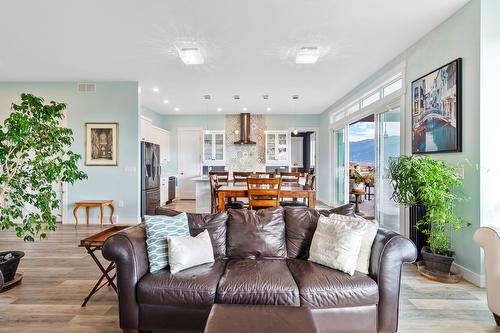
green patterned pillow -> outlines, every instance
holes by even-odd
[[[153,216],[146,215],[144,216],[146,232],[146,240],[148,255],[150,272],[154,272],[162,269],[168,266],[168,255],[167,238],[170,236],[182,236],[186,237],[190,236],[188,224],[187,213],[182,213],[175,216],[157,215]]]

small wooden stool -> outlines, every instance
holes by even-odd
[[[103,211],[105,206],[110,206],[111,210],[110,223],[113,224],[113,216],[115,209],[113,204],[113,200],[86,200],[84,201],[80,201],[76,202],[73,210],[73,214],[75,218],[76,224],[77,226],[78,224],[77,212],[80,207],[86,207],[86,220],[87,226],[89,223],[89,213],[91,207],[100,207],[100,225],[103,226]]]

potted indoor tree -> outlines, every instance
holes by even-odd
[[[461,218],[455,214],[454,210],[457,202],[463,199],[460,189],[463,180],[456,174],[456,170],[442,161],[434,159],[428,156],[401,156],[390,161],[389,171],[393,189],[393,198],[396,202],[409,207],[421,207],[421,215],[416,223],[416,227],[427,237],[427,246],[423,247],[421,251],[426,269],[438,273],[449,273],[454,258],[454,254],[451,249],[451,234],[460,230],[468,224]]]
[[[53,188],[53,184],[70,183],[87,178],[86,174],[78,169],[77,162],[81,157],[69,149],[73,139],[72,129],[61,127],[60,123],[64,116],[65,104],[53,102],[45,105],[43,99],[30,94],[21,94],[21,104],[12,104],[10,114],[0,126],[0,224],[2,229],[14,228],[17,236],[25,241],[33,241],[37,238],[43,239],[47,237],[47,232],[56,230],[56,216],[54,212],[59,206],[59,201]],[[14,277],[19,260],[25,254],[20,251],[2,251],[0,255],[0,267],[5,283]]]

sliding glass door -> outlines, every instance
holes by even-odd
[[[346,147],[345,132],[344,128],[339,130],[334,131],[334,158],[335,162],[334,169],[334,202],[335,206],[343,205],[346,201],[346,161],[345,157],[346,153]]]
[[[400,156],[401,152],[400,114],[400,107],[395,108],[377,115],[377,133],[376,172],[376,212],[375,217],[383,227],[400,233],[400,207],[391,199],[393,189],[389,177],[389,164],[391,160]]]

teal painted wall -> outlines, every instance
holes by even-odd
[[[162,115],[146,107],[142,106],[140,108],[141,115],[148,118],[152,120],[153,125],[158,127],[163,128],[164,124],[163,117],[166,115]]]
[[[481,273],[480,251],[474,244],[472,238],[473,233],[480,223],[479,170],[479,118],[480,100],[479,96],[480,77],[479,73],[480,63],[480,0],[473,0],[428,34],[372,75],[323,113],[322,124],[328,122],[328,113],[365,89],[389,70],[403,62],[406,62],[405,85],[407,93],[405,99],[405,116],[406,128],[411,129],[410,114],[410,107],[411,101],[410,90],[411,82],[421,76],[459,57],[463,57],[463,130],[463,153],[433,154],[432,157],[443,160],[453,165],[458,165],[464,168],[464,192],[469,199],[463,203],[457,208],[457,212],[472,225],[463,232],[453,236],[453,242],[456,253],[456,262],[464,267],[477,273]],[[323,147],[320,169],[321,175],[328,171],[331,166],[328,156],[328,149]],[[409,129],[406,134],[407,149],[411,140],[411,134]],[[323,197],[329,194],[323,188],[318,196]],[[328,132],[322,131],[322,138],[328,140]],[[325,182],[326,178],[322,177],[320,182]]]
[[[28,92],[42,97],[48,102],[52,100],[67,103],[66,127],[73,129],[75,141],[72,146],[72,150],[81,155],[80,168],[88,174],[89,179],[77,183],[73,186],[68,186],[66,223],[75,223],[71,211],[74,201],[89,199],[111,199],[115,200],[116,213],[119,217],[119,222],[137,222],[139,213],[138,207],[140,186],[138,173],[139,169],[138,120],[138,82],[101,82],[97,83],[96,93],[77,93],[77,82],[61,82],[55,83],[33,82],[27,83],[17,82],[15,83],[0,83],[0,118],[4,119],[10,112],[10,103],[20,100],[21,92]],[[119,122],[119,151],[118,166],[84,166],[85,122]],[[91,223],[96,223],[98,209],[93,209],[91,215]],[[80,222],[84,222],[84,209],[80,209]],[[124,208],[118,207],[118,200],[124,200]],[[110,215],[106,209],[104,215]],[[124,167],[130,167],[127,172]]]

